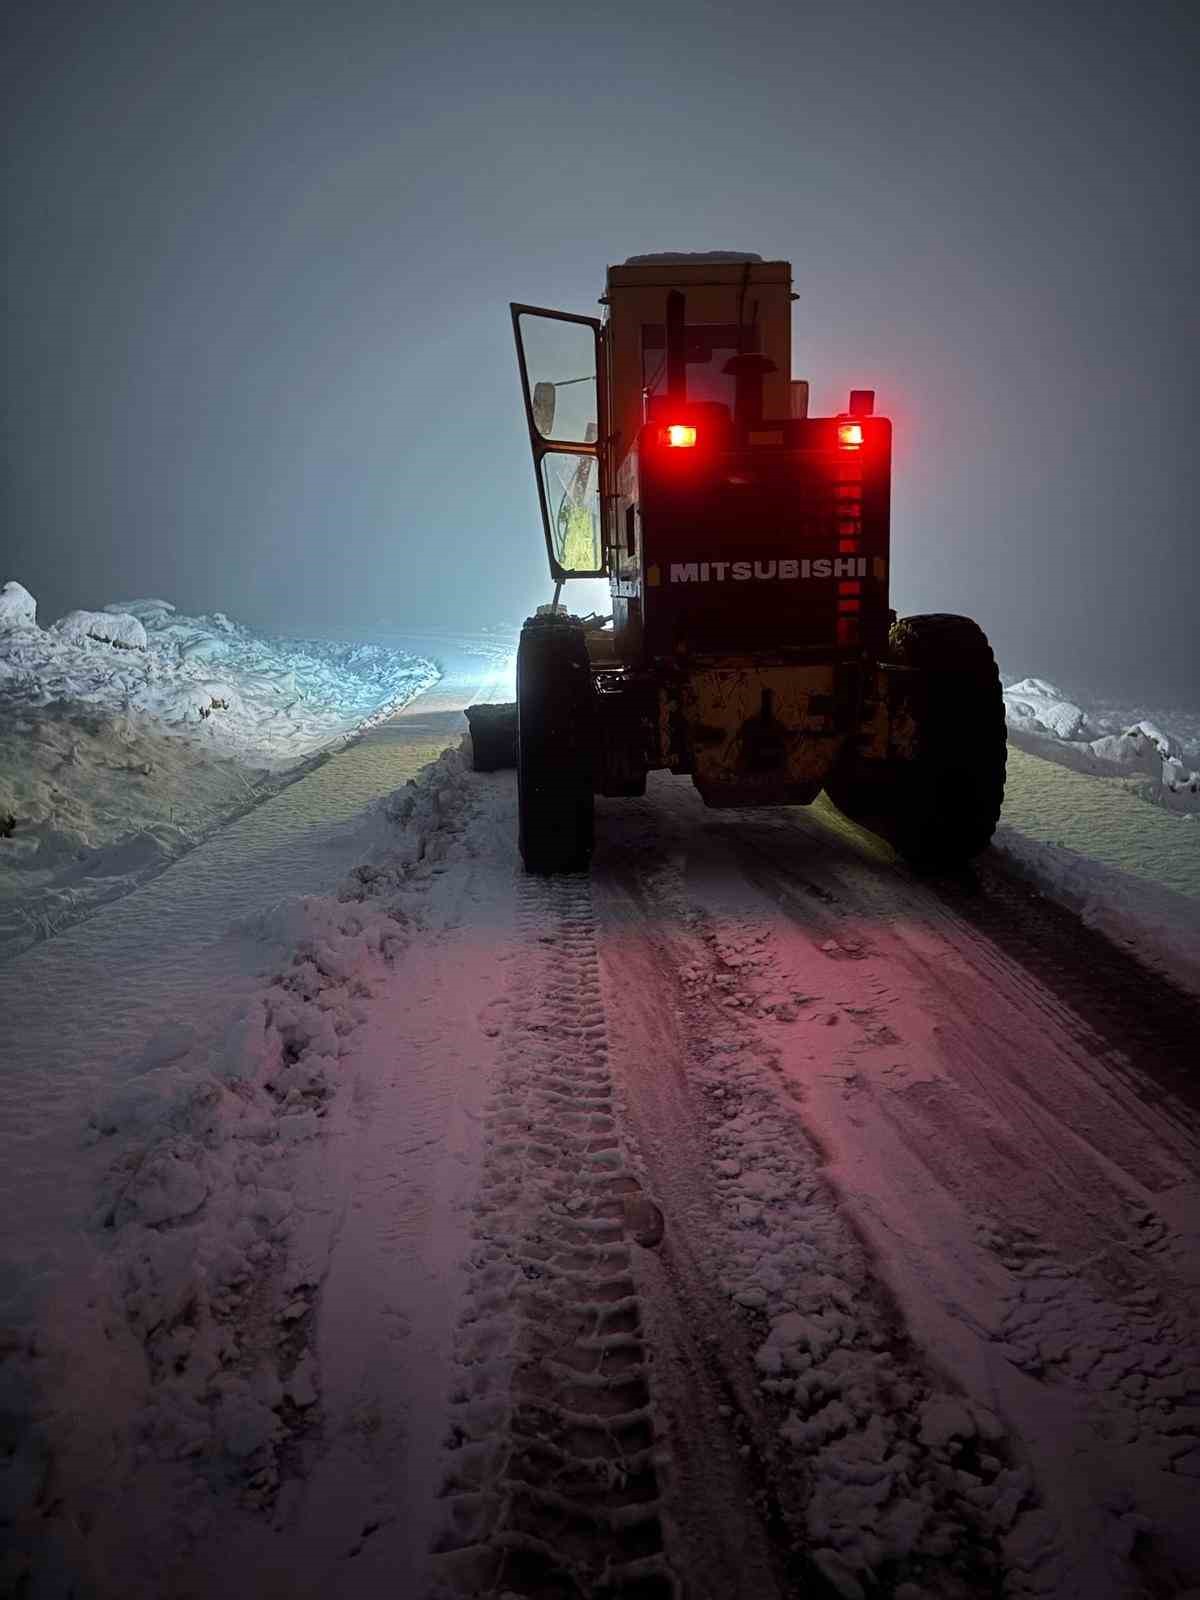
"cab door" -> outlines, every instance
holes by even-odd
[[[530,443],[550,570],[556,584],[573,577],[605,577],[608,549],[608,477],[603,424],[606,412],[602,325],[597,319],[513,303],[511,309]]]

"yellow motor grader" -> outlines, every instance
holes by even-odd
[[[518,645],[516,706],[469,709],[476,768],[517,764],[520,849],[527,871],[544,874],[585,869],[592,853],[594,796],[640,796],[651,769],[689,776],[710,807],[810,804],[823,788],[846,815],[886,836],[905,857],[922,868],[956,868],[988,844],[998,819],[1005,776],[1005,720],[999,677],[986,637],[974,621],[945,613],[897,619],[889,605],[891,424],[875,412],[872,390],[852,390],[843,414],[809,416],[807,383],[791,379],[791,268],[787,262],[723,253],[638,256],[608,269],[602,319],[513,303],[516,349],[555,601],[525,622]],[[558,602],[565,581],[599,576],[610,581],[612,618],[577,618]]]

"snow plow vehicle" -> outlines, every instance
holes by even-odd
[[[544,874],[586,869],[593,849],[594,796],[640,796],[652,769],[689,776],[709,807],[811,804],[824,789],[842,813],[885,837],[921,869],[957,868],[988,844],[997,822],[1004,788],[1006,736],[1000,681],[986,636],[971,619],[942,613],[897,619],[889,604],[891,423],[875,412],[873,391],[852,390],[844,413],[809,416],[807,383],[791,379],[791,268],[787,262],[718,252],[702,256],[639,256],[608,268],[603,320],[516,303],[510,307],[554,600],[526,622],[519,639],[516,707],[469,709],[477,768],[517,765],[520,848],[527,871]],[[575,617],[558,601],[565,581],[601,577],[610,583],[612,617]]]

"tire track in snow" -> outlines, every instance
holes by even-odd
[[[972,925],[996,923],[996,909],[971,897],[965,918],[911,880],[851,877],[848,895],[823,892],[831,910],[814,908],[807,896],[811,886],[790,861],[782,838],[769,865],[760,838],[728,838],[748,877],[832,960],[863,959],[860,1004],[840,1008],[861,1035],[837,1058],[850,1092],[869,1093],[855,1057],[889,1045],[900,1059],[889,1068],[893,1091],[879,1099],[880,1111],[948,1188],[962,1188],[960,1144],[968,1104],[974,1125],[988,1127],[992,1172],[975,1174],[976,1207],[1000,1173],[1002,1191],[992,1199],[998,1215],[1054,1218],[1059,1241],[1092,1263],[1101,1290],[1146,1288],[1136,1260],[1167,1225],[1143,1197],[1176,1190],[1195,1168],[1196,1132],[1185,1105],[1166,1118],[1160,1108],[1161,1094],[1148,1095],[1129,1062],[1032,971],[1016,965]],[[932,1014],[938,1055],[951,1065],[947,1082],[925,1075],[911,1082],[904,1041],[887,1026],[889,1010],[896,998],[897,956]],[[854,921],[854,901],[873,907],[878,931],[872,941]],[[1099,1232],[1114,1248],[1101,1256],[1094,1245]],[[1195,1038],[1179,1032],[1181,1053],[1191,1049]],[[1122,1174],[1123,1196],[1116,1196],[1112,1173]],[[1173,1015],[1164,1031],[1169,1038],[1181,1023]],[[1113,1066],[1098,1086],[1096,1066]]]
[[[722,1326],[710,1327],[711,1352],[742,1408],[732,1423],[743,1430],[747,1449],[763,1459],[779,1535],[793,1539],[784,1574],[785,1590],[846,1597],[1020,1595],[1054,1592],[1060,1577],[1058,1534],[1037,1497],[1030,1475],[991,1409],[962,1398],[927,1365],[906,1330],[870,1254],[823,1169],[825,1159],[789,1102],[777,1057],[749,1023],[746,978],[770,957],[769,931],[750,917],[707,913],[688,895],[682,863],[658,837],[639,853],[633,828],[622,832],[621,853],[645,864],[614,868],[603,883],[603,943],[612,994],[654,996],[653,1007],[629,1022],[629,1037],[642,1039],[643,1062],[627,1061],[633,1122],[668,1214],[668,1258],[685,1215],[693,1259],[681,1273],[693,1298],[704,1273],[723,1308]],[[834,925],[835,913],[820,895],[812,897],[819,947]],[[842,959],[858,960],[865,951],[852,940],[837,944]],[[736,1370],[749,1344],[753,1374]]]
[[[1128,1041],[1129,1027],[1109,1041],[1057,994],[1002,952],[1017,939],[1027,962],[1041,971],[1038,920],[1047,922],[1060,943],[1066,919],[1055,907],[1022,905],[1022,929],[1010,927],[1016,886],[985,865],[980,887],[937,885],[933,896],[900,888],[911,902],[906,937],[919,916],[925,934],[956,950],[955,966],[924,980],[942,989],[940,1043],[959,1065],[960,1083],[950,1092],[929,1081],[884,1100],[884,1114],[948,1187],[957,1187],[953,1164],[942,1155],[960,1140],[968,1094],[976,1127],[993,1123],[991,1156],[1005,1163],[1003,1196],[979,1173],[973,1194],[977,1242],[1006,1273],[998,1325],[989,1332],[994,1351],[1038,1383],[1087,1395],[1102,1436],[1141,1453],[1146,1467],[1181,1479],[1200,1480],[1200,1330],[1186,1243],[1145,1195],[1165,1197],[1185,1184],[1195,1163],[1196,1117],[1185,1100],[1165,1119],[1162,1099],[1116,1045]],[[1194,1046],[1195,1005],[1135,967],[1136,994],[1156,1007],[1157,1043],[1174,1040],[1177,1055]],[[1023,1012],[1041,1017],[1049,1048],[1013,1049],[1021,1018],[986,1015],[984,993],[994,1007],[1012,997]],[[1083,938],[1104,976],[1131,983],[1130,963],[1092,934]],[[775,859],[774,898],[786,902],[805,887],[788,862]],[[1096,980],[1058,958],[1057,986],[1082,996]],[[1106,1099],[1096,1079],[1097,1060],[1113,1067]],[[970,1027],[962,1013],[964,994],[981,997]],[[743,839],[737,853],[761,859],[761,847]],[[1003,1124],[1022,1131],[1019,1150]],[[997,1060],[1006,1060],[1007,1076],[993,1071]],[[748,874],[762,885],[766,869]]]
[[[669,798],[642,841],[653,864],[675,853],[678,899],[655,877],[645,905],[671,929],[691,901],[718,937],[720,962],[697,961],[690,976],[699,996],[724,1002],[750,1056],[784,1052],[776,1088],[807,1108],[840,1162],[834,1177],[891,1273],[897,1273],[927,1348],[955,1350],[954,1370],[1001,1408],[1058,1520],[1062,1551],[1043,1541],[1043,1560],[1018,1580],[1034,1587],[1059,1566],[1059,1584],[1093,1594],[1175,1593],[1195,1582],[1197,1544],[1187,1503],[1199,1473],[1193,1121],[1154,1069],[1193,1051],[1181,998],[1161,1016],[1155,1000],[1164,988],[1111,950],[1093,971],[1089,935],[1074,967],[1063,956],[1063,919],[1017,926],[990,886],[928,886],[904,874],[870,869],[802,817],[792,825],[752,815],[684,830],[687,794]],[[1072,1004],[1115,976],[1123,981],[1097,1029],[1090,1007]],[[728,871],[734,861],[759,891],[758,913]],[[1060,1471],[1063,1432],[1071,1438],[1077,1471]],[[1062,968],[1049,984],[1040,980],[1047,955]],[[619,836],[626,851],[635,831],[632,808]],[[930,1210],[897,1228],[907,1206]]]
[[[517,883],[520,951],[510,986],[498,1087],[489,1111],[490,1131],[476,1218],[471,1287],[456,1337],[454,1388],[444,1484],[444,1525],[434,1544],[434,1594],[667,1600],[681,1592],[664,1550],[664,1530],[646,1346],[631,1247],[656,1243],[662,1222],[629,1168],[617,1129],[589,882],[575,877]]]

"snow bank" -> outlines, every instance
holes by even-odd
[[[1176,811],[1200,811],[1200,729],[1163,731],[1172,714],[1147,715],[1127,708],[1079,705],[1054,683],[1033,676],[1016,680],[1003,690],[1009,733],[1022,747],[1087,773],[1143,779],[1142,797]]]
[[[1038,678],[1024,678],[1003,692],[1009,727],[1034,734],[1049,735],[1065,740],[1075,739],[1086,724],[1086,716],[1082,708],[1072,703],[1052,684]]]
[[[0,958],[10,956],[151,876],[230,816],[269,793],[281,782],[231,757],[217,757],[201,744],[156,733],[153,724],[67,702],[51,704],[32,717],[5,717],[0,696],[0,821],[10,829],[0,841]]]
[[[45,631],[34,625],[35,601],[19,584],[8,583],[1,598],[12,626],[0,627],[0,952],[11,954],[144,880],[224,820],[273,791],[301,762],[393,712],[438,679],[437,667],[425,659],[392,647],[265,638],[221,613],[192,618],[160,599],[126,601],[97,610],[75,610]]]
[[[1138,960],[1200,996],[1200,901],[1095,861],[1075,851],[1059,846],[1036,842],[1010,827],[1000,826],[993,841],[994,848],[1048,896],[1078,914],[1085,925],[1095,928],[1117,945],[1130,951]]]
[[[19,582],[7,581],[0,592],[0,633],[22,628],[32,628],[36,626],[36,600]]]
[[[133,600],[96,611],[75,611],[47,631],[18,630],[0,635],[0,716],[35,712],[52,703],[70,701],[154,723],[156,731],[204,741],[208,749],[277,768],[307,756],[408,701],[438,677],[434,664],[391,647],[263,636],[220,613],[188,617],[163,600]]]
[[[87,1327],[33,1334],[16,1308],[37,1303],[36,1287],[4,1280],[5,1390],[11,1444],[4,1519],[16,1532],[11,1552],[36,1546],[42,1514],[36,1497],[59,1452],[71,1459],[64,1477],[120,1499],[140,1471],[156,1481],[155,1508],[142,1530],[177,1557],[196,1506],[158,1504],[185,1463],[197,1464],[212,1492],[229,1489],[250,1509],[270,1506],[280,1486],[282,1456],[303,1432],[320,1395],[312,1342],[321,1270],[309,1246],[316,1218],[306,1213],[296,1188],[304,1147],[321,1138],[332,1099],[344,1090],[343,1062],[378,990],[417,936],[431,880],[443,861],[465,858],[470,776],[462,754],[449,750],[380,809],[389,822],[386,847],[349,877],[336,897],[300,896],[269,906],[233,931],[254,938],[266,973],[230,1014],[217,1009],[209,1031],[173,1022],[160,1029],[93,1100],[83,1144],[105,1159],[89,1227],[96,1248]],[[115,1368],[121,1372],[120,1416],[104,1440],[91,1446],[72,1414],[72,1393],[86,1394],[89,1412],[102,1411],[105,1384]],[[70,1349],[71,1372],[48,1372],[46,1349],[61,1336]],[[19,1591],[21,1570],[0,1563],[0,1589],[10,1577]]]

